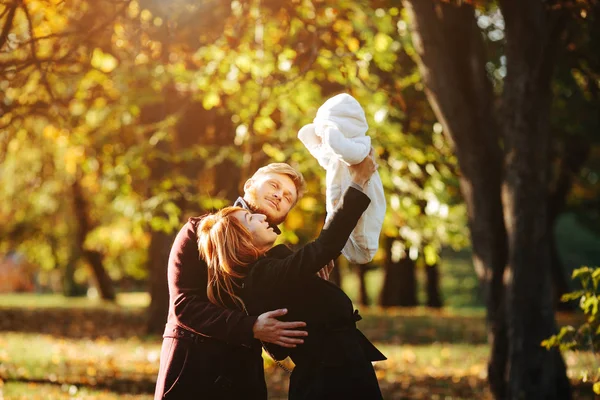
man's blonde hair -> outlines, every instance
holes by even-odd
[[[306,191],[306,183],[302,173],[301,173],[286,163],[271,163],[258,169],[251,178],[252,179],[262,175],[270,173],[274,173],[286,175],[292,180],[296,188],[297,194],[296,202],[294,204],[302,198]]]

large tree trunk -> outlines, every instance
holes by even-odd
[[[559,156],[560,160],[560,166],[558,175],[551,186],[548,196],[548,223],[547,227],[550,246],[552,279],[554,292],[554,302],[557,310],[566,311],[574,311],[577,307],[576,301],[562,302],[561,299],[562,295],[571,291],[569,283],[569,275],[561,261],[556,242],[554,231],[557,220],[560,214],[565,210],[567,203],[567,198],[572,188],[574,178],[580,172],[586,161],[590,152],[590,143],[579,138],[570,138],[564,145],[564,149]]]
[[[407,307],[414,307],[418,305],[417,297],[416,270],[415,262],[406,255],[397,260],[392,257],[392,248],[395,238],[385,238],[386,254],[384,263],[385,273],[383,288],[380,294],[380,305],[384,307],[398,306]]]
[[[76,178],[72,185],[73,207],[77,222],[76,244],[77,248],[77,258],[69,261],[68,272],[74,271],[75,264],[71,264],[80,256],[83,256],[91,268],[100,296],[103,300],[114,301],[116,297],[113,283],[104,266],[101,253],[91,250],[86,250],[84,247],[86,237],[92,229],[92,224],[90,220],[88,203],[78,180]]]
[[[151,302],[147,314],[147,332],[151,334],[161,334],[164,330],[165,325],[167,318],[169,302],[169,297],[167,281],[167,267],[170,249],[174,239],[173,234],[168,234],[161,231],[152,231],[148,254],[148,264],[150,275],[149,289],[151,294]]]
[[[439,265],[435,264],[430,266],[428,265],[425,266],[426,278],[426,284],[427,306],[434,308],[441,308],[443,304],[440,292],[440,280]]]
[[[76,246],[72,246],[70,255],[65,266],[62,277],[62,292],[65,297],[71,297],[84,296],[86,293],[86,288],[82,285],[76,282],[75,277],[75,273],[77,264],[81,257],[81,250],[78,245],[74,245]]]
[[[104,267],[102,253],[92,250],[84,250],[83,254],[87,262],[92,269],[102,300],[115,301],[116,299],[116,295],[113,282]]]
[[[149,288],[151,300],[147,313],[147,334],[162,334],[167,319],[169,303],[167,276],[168,259],[171,246],[176,232],[169,233],[152,229],[148,252],[147,269],[149,273]],[[142,109],[141,118],[142,123],[149,124],[161,121],[168,115],[168,100],[174,101],[173,97],[165,94],[164,103],[158,103],[147,105]],[[153,195],[154,188],[159,187],[160,182],[167,177],[173,166],[168,164],[164,157],[155,157],[150,165],[150,178],[149,195]],[[163,140],[158,143],[156,147],[158,151],[167,154],[171,154],[169,145]],[[162,215],[155,215],[161,218]]]
[[[551,266],[548,232],[548,207],[545,201],[549,179],[548,174],[550,136],[549,131],[550,83],[553,71],[555,49],[563,24],[559,15],[549,10],[544,2],[534,0],[518,3],[506,0],[500,2],[506,25],[506,40],[507,74],[503,96],[503,122],[506,151],[506,176],[503,188],[504,211],[509,245],[508,271],[511,277],[508,287],[509,361],[509,374],[508,399],[571,399],[570,387],[562,357],[557,349],[549,351],[540,346],[541,341],[556,333],[552,295]]]
[[[222,149],[232,144],[235,133],[230,116],[216,109],[205,110],[201,103],[193,102],[189,99],[177,98],[174,93],[164,97],[170,99],[167,105],[160,104],[146,107],[142,116],[145,123],[160,121],[172,112],[186,108],[175,128],[173,140],[170,147],[165,143],[159,143],[160,150],[169,154],[180,154],[198,145],[206,144],[212,147]],[[240,195],[240,170],[236,165],[232,157],[220,159],[213,170],[214,176],[210,175],[210,170],[206,168],[205,161],[199,157],[183,157],[177,164],[170,164],[162,159],[157,159],[153,165],[153,180],[158,182],[168,176],[173,178],[177,173],[191,182],[185,191],[198,195],[207,195],[220,198],[225,198],[232,202]],[[149,252],[149,260],[151,303],[148,313],[148,331],[152,333],[161,333],[167,317],[169,299],[167,281],[167,270],[169,254],[175,233],[153,232]],[[175,202],[182,211],[182,225],[187,216],[203,213],[197,202],[190,202],[182,195]]]
[[[473,250],[473,261],[478,276],[485,290],[488,326],[488,336],[491,347],[488,375],[492,391],[497,399],[504,398],[506,386],[506,355],[508,351],[504,307],[504,275],[507,249],[501,197],[502,167],[502,154],[499,145],[499,131],[494,114],[492,89],[485,70],[486,59],[480,30],[476,24],[473,7],[467,5],[457,6],[431,0],[405,0],[404,3],[412,20],[412,35],[415,48],[419,57],[417,61],[426,86],[426,93],[431,105],[447,136],[453,143],[461,171],[460,188],[468,210],[468,222]]]
[[[356,264],[355,266],[358,273],[359,283],[359,296],[358,303],[363,306],[369,306],[369,301],[366,284],[366,278],[365,280],[366,273],[369,269],[369,265],[365,264]]]

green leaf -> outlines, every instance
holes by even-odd
[[[580,303],[580,307],[583,309],[586,314],[590,314],[594,316],[597,314],[598,304],[598,298],[595,296],[588,296],[590,297],[583,296],[581,299]]]
[[[580,291],[576,291],[568,293],[562,295],[561,300],[563,302],[567,302],[569,301],[578,299],[584,295],[586,293],[582,290],[578,290]]]
[[[582,277],[590,274],[590,270],[589,267],[585,266],[581,267],[574,270],[573,269],[572,275],[572,279],[581,278]]]

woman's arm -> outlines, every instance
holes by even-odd
[[[326,264],[340,253],[361,216],[371,202],[368,196],[354,187],[349,187],[346,191],[328,223],[322,230],[318,238],[290,255],[282,259],[267,257],[260,260],[253,266],[251,274],[255,284],[280,285],[293,282],[298,278],[316,273]]]

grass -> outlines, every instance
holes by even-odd
[[[6,332],[0,335],[0,374],[9,380],[22,379],[45,380],[52,382],[70,381],[75,382],[82,377],[91,380],[102,380],[120,378],[134,381],[156,375],[160,351],[160,339],[142,340],[136,338],[109,340],[105,338],[95,339],[65,339],[49,335]]]
[[[66,298],[60,294],[38,294],[32,293],[0,294],[0,307],[41,308],[52,308],[109,309],[122,308],[135,310],[147,307],[150,302],[149,294],[144,292],[137,292],[133,293],[118,293],[116,303],[105,302],[97,298],[80,297]],[[481,308],[482,304],[479,297],[477,280],[469,253],[453,253],[444,257],[440,265],[441,279],[441,293],[447,308]],[[380,268],[368,272],[365,278],[368,296],[371,304],[376,304],[384,278],[384,270]],[[357,274],[343,267],[342,287],[353,301],[357,302],[359,281]],[[423,290],[419,290],[419,298],[422,304],[425,300]],[[423,271],[418,270],[418,281],[424,281]]]
[[[148,395],[153,389],[158,366],[159,339],[98,340],[62,339],[47,335],[4,332],[0,334],[0,377],[8,381],[3,385],[4,399],[66,399],[70,398],[95,399],[149,399]],[[388,398],[447,398],[458,390],[468,398],[488,398],[486,379],[486,365],[489,349],[488,345],[437,343],[425,345],[402,345],[377,342],[375,343],[389,359],[375,364],[377,375],[382,389]],[[267,358],[266,367],[266,377],[271,398],[285,398],[288,383],[286,375]],[[593,354],[568,352],[565,357],[571,379],[579,379],[595,365]],[[126,384],[119,386],[113,384],[117,378]],[[476,396],[477,391],[483,391],[484,397]],[[26,384],[21,381],[32,381],[36,384]],[[126,397],[125,391],[131,395]]]
[[[16,293],[0,294],[0,307],[14,307],[31,309],[50,308],[75,308],[79,309],[100,308],[113,309],[117,308],[136,309],[142,309],[147,307],[150,303],[150,297],[148,293],[144,292],[136,292],[132,293],[119,293],[115,303],[107,302],[100,299],[96,299],[87,297],[75,297],[69,298],[59,294]]]
[[[15,304],[22,304],[22,307],[0,307],[0,330],[50,334],[58,337],[100,339],[112,338],[117,341],[129,338],[136,340],[145,335],[145,309],[137,307],[111,306],[100,304],[68,308],[69,300],[54,298],[56,307],[38,308],[32,306],[34,299],[31,295],[0,295],[0,305],[7,298]],[[426,307],[406,308],[358,307],[363,319],[358,325],[371,340],[400,344],[458,343],[483,344],[487,342],[485,310],[480,308],[431,309]],[[568,314],[557,314],[558,325],[578,325],[583,316]],[[44,301],[47,294],[36,299]],[[25,299],[19,302],[21,296]]]
[[[439,266],[440,270],[440,290],[446,309],[481,309],[483,305],[479,292],[478,283],[472,262],[471,255],[468,251],[460,252],[449,252],[444,253]],[[86,297],[66,298],[60,294],[34,294],[30,293],[14,294],[0,294],[0,307],[45,308],[99,308],[110,309],[121,308],[137,310],[147,307],[150,302],[149,294],[144,292],[117,294],[116,304]],[[365,280],[370,304],[376,304],[385,277],[383,268],[377,268],[366,273]],[[344,290],[354,302],[358,301],[359,283],[358,274],[345,267],[342,270],[342,286]],[[425,304],[424,283],[425,276],[423,269],[417,269],[417,275],[419,290],[418,296],[421,303]]]
[[[44,400],[67,399],[122,400],[150,400],[154,397],[150,394],[126,394],[104,390],[97,390],[79,386],[67,384],[60,385],[33,383],[9,382],[0,387],[0,400]]]
[[[13,294],[0,296],[0,324],[4,330],[18,329],[23,332],[0,331],[0,400],[17,399],[115,399],[150,400],[158,368],[158,360],[161,342],[159,337],[142,337],[144,309],[150,303],[147,293],[119,293],[116,305],[89,298],[65,298],[60,295]],[[490,399],[486,378],[486,367],[489,351],[486,335],[485,312],[478,297],[475,276],[469,256],[461,253],[445,259],[441,266],[441,289],[446,307],[441,310],[418,307],[413,309],[368,307],[359,307],[363,318],[359,326],[389,359],[374,365],[385,399]],[[568,352],[564,354],[569,376],[573,382],[580,381],[597,368],[594,354],[587,352]],[[288,376],[266,357],[266,377],[271,400],[287,398]],[[372,301],[376,299],[383,280],[383,271],[375,270],[366,274],[367,291]],[[355,274],[344,271],[343,286],[352,299],[356,299],[358,280]],[[577,324],[580,316],[558,314],[558,325]],[[576,399],[593,399],[591,388],[578,385]],[[420,281],[425,275],[418,271]]]

